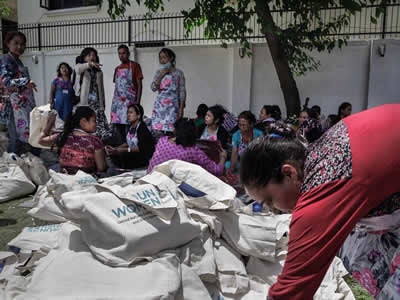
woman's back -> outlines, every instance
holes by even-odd
[[[200,150],[196,145],[192,146],[184,147],[173,142],[168,140],[166,136],[159,139],[153,156],[149,164],[148,172],[151,172],[155,166],[164,162],[172,159],[176,159],[200,165],[202,167],[211,173],[215,175],[221,175],[223,171],[223,167],[212,161],[208,158],[204,152]]]
[[[78,135],[70,134],[67,138],[65,145],[61,148],[60,155],[60,164],[61,170],[65,169],[69,174],[75,174],[79,170],[89,173],[94,173],[97,169],[95,159],[95,151],[103,149],[104,145],[98,137],[91,135]]]

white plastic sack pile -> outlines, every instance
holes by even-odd
[[[71,220],[81,225],[83,238],[95,256],[104,263],[113,266],[128,266],[137,261],[143,260],[158,253],[163,250],[178,247],[190,241],[200,235],[200,225],[191,219],[177,193],[172,190],[167,187],[171,185],[171,179],[162,174],[153,173],[160,182],[157,187],[150,184],[141,184],[128,186],[120,189],[116,192],[121,198],[110,192],[104,192],[96,193],[81,191],[63,193],[61,201]],[[160,184],[163,177],[164,184]]]
[[[17,158],[20,159],[19,157],[14,154],[15,160],[11,161],[10,154],[4,153],[0,160],[0,202],[6,201],[27,195],[32,193],[35,191],[36,187],[31,180],[27,177],[25,173],[19,165],[15,162]]]
[[[45,221],[56,222],[65,222],[67,213],[59,202],[63,193],[70,191],[75,191],[86,190],[91,187],[94,194],[97,191],[94,187],[97,183],[96,179],[91,175],[81,171],[78,171],[75,175],[71,175],[59,173],[49,170],[50,180],[44,185],[39,187],[34,197],[35,207],[28,211],[28,214],[37,219]]]
[[[224,186],[220,187],[214,176],[184,162],[186,175],[173,168],[181,163],[175,161],[162,164],[156,171],[137,180],[135,184],[130,184],[132,176],[115,177],[99,184],[88,174],[80,173],[75,176],[51,173],[51,180],[38,191],[39,197],[36,216],[61,217],[65,220],[70,220],[78,225],[64,223],[53,236],[42,227],[24,230],[21,235],[12,241],[13,245],[24,247],[33,253],[48,252],[47,256],[36,261],[34,266],[28,264],[27,268],[33,272],[32,280],[15,274],[8,278],[4,289],[0,288],[0,294],[13,295],[12,299],[53,299],[88,298],[127,299],[245,299],[265,299],[270,285],[274,283],[281,270],[287,249],[287,235],[290,216],[252,215],[251,208],[235,204],[234,193]],[[339,267],[333,266],[327,273],[328,281],[324,281],[313,299],[353,299],[351,293],[343,292],[347,286],[342,278],[343,273]],[[41,234],[48,238],[32,238],[33,234]],[[245,264],[242,255],[248,256]]]
[[[170,177],[186,195],[185,202],[188,207],[195,207],[200,209],[221,210],[227,209],[231,207],[231,203],[236,196],[236,192],[234,188],[225,183],[218,178],[212,175],[200,166],[178,160],[171,160],[155,167],[154,170],[162,173]]]
[[[51,114],[56,114],[57,116],[54,129],[62,130],[64,122],[59,117],[56,111],[50,109],[50,104],[46,105],[40,106],[35,107],[30,113],[30,125],[29,144],[35,147],[40,148],[44,148],[49,149],[52,147],[46,147],[39,144],[39,140],[41,132],[47,125],[48,119]]]

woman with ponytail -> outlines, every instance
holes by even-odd
[[[49,121],[47,126],[43,131],[39,141],[41,145],[46,146],[57,147],[59,152],[60,168],[63,172],[70,174],[74,174],[79,170],[89,173],[103,172],[106,168],[104,146],[100,139],[93,135],[96,130],[96,113],[90,108],[86,106],[77,107],[75,112],[68,117],[64,125],[64,130],[62,133],[52,134],[49,132],[53,124],[53,120]]]
[[[252,142],[244,152],[241,158],[240,178],[248,194],[259,203],[292,213],[289,236],[288,252],[283,269],[275,284],[269,288],[269,299],[312,299],[335,255],[339,254],[349,272],[363,284],[378,299],[400,299],[400,293],[396,287],[398,282],[394,274],[400,274],[399,264],[390,262],[400,261],[400,254],[394,255],[400,243],[399,224],[400,200],[400,128],[398,121],[400,105],[392,104],[378,107],[346,117],[306,148],[296,135],[287,128],[277,125],[263,138]],[[364,226],[354,227],[362,219]]]

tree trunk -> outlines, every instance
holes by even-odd
[[[272,58],[278,77],[285,102],[288,117],[294,114],[298,115],[300,110],[300,99],[298,89],[291,70],[289,66],[288,60],[276,33],[276,27],[269,8],[268,1],[264,0],[256,0],[256,5],[255,7],[258,18],[261,22],[262,33],[264,34],[267,41]]]

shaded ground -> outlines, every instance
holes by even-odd
[[[23,198],[6,202],[0,203],[0,251],[8,249],[7,243],[17,235],[19,234],[24,227],[33,225],[32,218],[25,213],[30,209],[26,208],[19,207],[20,204],[26,201],[31,199],[31,197],[25,197]]]
[[[11,201],[0,203],[0,250],[8,250],[7,243],[20,233],[23,228],[28,226],[32,226],[34,225],[31,217],[26,214],[29,208],[25,208],[18,206],[26,201],[31,199],[31,197],[27,197]],[[369,295],[367,291],[355,280],[349,275],[345,277],[345,280],[352,290],[354,295],[357,300],[373,300],[373,297]]]

